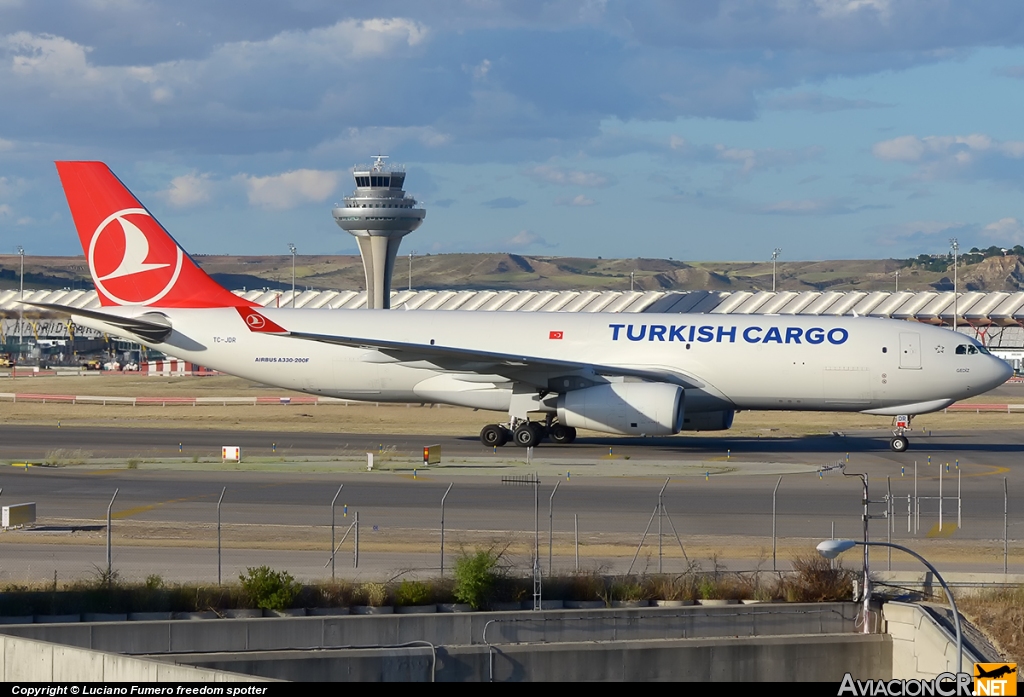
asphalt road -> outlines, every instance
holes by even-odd
[[[71,467],[0,468],[0,504],[36,501],[40,518],[74,520],[76,525],[102,526],[112,493],[119,490],[113,509],[115,521],[170,523],[208,539],[221,489],[226,489],[222,515],[225,526],[246,526],[251,537],[295,536],[298,529],[320,536],[330,521],[330,503],[339,485],[345,484],[336,509],[340,536],[359,510],[363,541],[398,540],[414,531],[438,531],[441,500],[450,482],[455,482],[445,504],[445,524],[453,544],[464,531],[486,531],[496,540],[516,530],[533,540],[534,488],[502,484],[500,474],[473,461],[493,455],[473,438],[166,430],[160,429],[78,429],[2,426],[0,432],[4,458],[40,458],[52,448],[83,448],[98,457],[178,457],[179,440],[186,460],[194,452],[209,457],[225,444],[241,445],[245,454],[270,455],[276,441],[281,471],[138,469]],[[956,497],[958,476],[954,465],[947,475],[942,463],[960,461],[963,523],[952,540],[1001,541],[1003,528],[1003,478],[1007,479],[1010,503],[1009,537],[1024,539],[1024,433],[1004,430],[976,433],[945,433],[913,438],[911,451],[898,455],[889,451],[885,432],[784,439],[683,437],[654,439],[585,438],[570,446],[544,446],[536,450],[549,460],[539,492],[539,526],[546,536],[549,499],[556,481],[561,483],[552,502],[554,531],[564,540],[571,540],[575,515],[583,536],[639,540],[654,511],[665,475],[635,475],[637,464],[650,460],[683,465],[692,460],[723,460],[727,449],[738,473],[726,476],[681,476],[674,478],[664,493],[665,508],[684,542],[696,536],[758,538],[770,547],[774,475],[742,475],[747,462],[828,463],[850,456],[848,470],[869,474],[872,500],[884,497],[887,476],[897,499],[894,541],[924,539],[937,522],[938,502],[922,500],[921,531],[907,535],[906,496],[913,494],[913,464],[918,462],[920,496],[937,496],[939,468],[943,469],[944,496]],[[778,536],[782,538],[827,537],[833,523],[840,538],[861,536],[861,480],[809,474],[785,475],[776,498]],[[62,545],[57,529],[37,546],[0,540],[1,580],[51,575],[58,565],[64,577],[104,563],[102,548]],[[312,472],[299,463],[300,456],[329,456],[394,446],[396,454],[414,456],[428,443],[441,443],[446,456],[462,456],[466,463],[423,471],[413,480],[411,472]],[[190,574],[193,563],[209,572],[210,548],[159,548],[135,539],[133,548],[119,548],[117,560],[170,577]],[[302,565],[311,574],[322,565],[323,553],[281,550],[279,546],[261,553],[231,551],[232,559]],[[388,571],[425,564],[437,542],[429,542],[423,552],[377,559],[370,567]],[[944,523],[955,522],[957,500],[946,500]],[[885,520],[871,521],[875,539],[886,536]],[[618,568],[629,560],[605,560],[604,566]],[[525,465],[508,469],[518,475],[533,471]],[[501,455],[514,455],[518,450],[507,445]],[[604,458],[612,446],[617,459]],[[662,521],[666,535],[671,535],[668,520]]]

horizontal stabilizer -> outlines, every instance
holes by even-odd
[[[79,316],[104,322],[126,330],[150,343],[163,343],[173,330],[169,320],[165,316],[153,312],[147,313],[140,317],[123,317],[99,311],[74,308],[65,305],[25,302],[24,304],[61,314],[73,316]]]

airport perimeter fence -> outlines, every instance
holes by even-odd
[[[77,485],[35,490],[36,525],[0,533],[0,586],[43,586],[117,578],[133,582],[231,584],[249,568],[267,565],[304,581],[421,579],[451,574],[458,556],[483,549],[493,551],[511,574],[522,576],[594,572],[608,575],[701,572],[781,572],[790,569],[794,554],[812,555],[815,542],[832,537],[862,539],[864,510],[860,481],[845,477],[838,463],[815,474],[733,477],[715,475],[621,484],[610,478],[591,478],[583,488],[571,474],[539,479],[532,475],[450,483],[428,474],[381,483],[349,477],[328,486],[322,477],[230,478],[222,475],[190,478],[121,479],[121,487],[109,487],[102,476],[80,477]],[[955,466],[935,464],[916,478],[909,472],[869,481],[870,539],[930,544],[940,541],[968,544],[971,570],[1018,571],[1010,557],[1021,531],[1017,518],[1011,531],[1006,480],[998,477],[973,478],[968,488]],[[18,503],[27,475],[0,478],[0,507]],[[884,551],[873,554],[874,569],[892,568],[892,557]],[[897,559],[896,565],[916,569],[912,563]],[[956,548],[944,558],[956,564]],[[859,566],[853,554],[847,566]]]

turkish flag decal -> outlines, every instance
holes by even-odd
[[[549,340],[563,340],[563,331],[549,331]]]

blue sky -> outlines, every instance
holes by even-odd
[[[80,254],[52,160],[105,160],[190,252],[285,255],[290,241],[303,253],[356,253],[355,243],[331,220],[331,205],[352,190],[351,168],[381,151],[408,167],[407,189],[427,207],[426,222],[401,248],[422,253],[503,251],[564,256],[661,257],[689,260],[760,260],[780,246],[783,259],[873,258],[945,252],[952,235],[965,247],[1024,244],[1024,4],[1009,0],[704,0],[543,2],[490,0],[238,2],[102,0],[0,1],[0,255],[23,245],[29,254]]]

